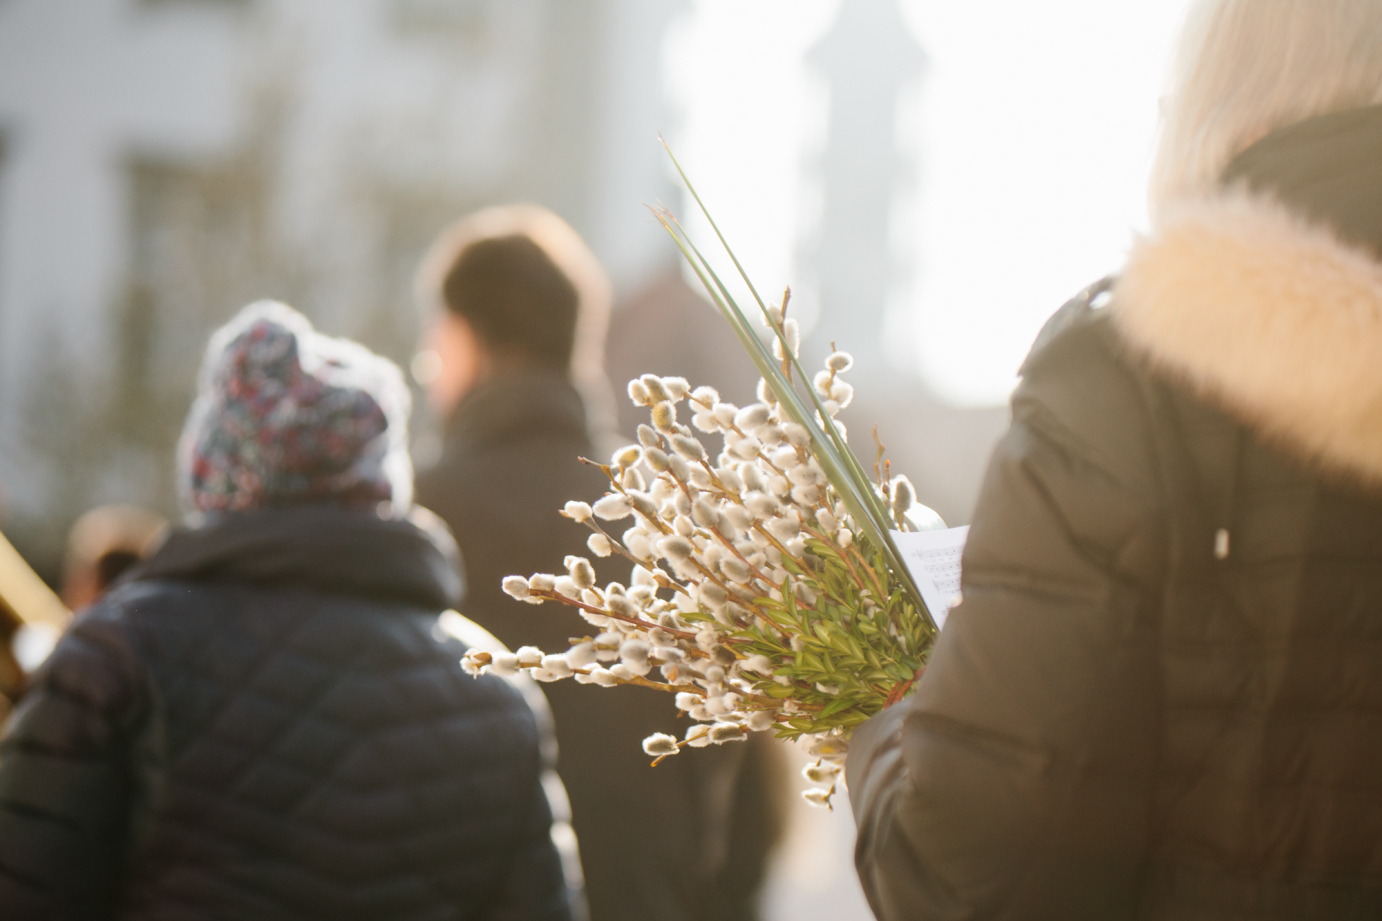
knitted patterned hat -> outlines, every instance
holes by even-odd
[[[410,408],[410,395],[398,366],[355,343],[318,334],[302,315],[281,303],[264,300],[248,306],[211,337],[202,369],[199,390],[179,443],[179,484],[185,506],[191,512],[230,511],[325,501],[369,505],[388,501],[400,512],[411,504],[412,470],[407,450],[406,422]]]

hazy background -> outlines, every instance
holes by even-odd
[[[609,354],[616,385],[637,372],[683,373],[744,403],[755,377],[709,307],[685,283],[675,255],[641,203],[661,201],[690,216],[656,136],[671,142],[758,284],[776,295],[789,283],[814,357],[833,340],[859,357],[858,400],[843,414],[858,446],[876,422],[898,468],[952,525],[966,522],[1022,356],[1045,318],[1080,288],[1117,269],[1143,215],[1143,192],[1166,53],[1183,0],[967,0],[17,0],[0,0],[0,526],[46,578],[56,576],[65,531],[80,512],[105,501],[139,502],[173,515],[171,452],[208,331],[249,300],[273,296],[298,306],[328,333],[352,336],[407,365],[418,335],[408,282],[423,247],[447,220],[486,203],[529,199],[556,209],[587,237],[612,274],[618,300]],[[853,830],[846,813],[802,812],[768,894],[768,918],[867,918],[849,862]],[[433,421],[420,412],[415,422],[418,456],[431,452]]]

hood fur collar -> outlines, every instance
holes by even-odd
[[[1269,196],[1239,188],[1170,212],[1151,235],[1138,241],[1110,306],[1123,337],[1162,371],[1191,385],[1203,396],[1314,466],[1382,484],[1382,266],[1368,252],[1343,243],[1329,227],[1301,218]]]

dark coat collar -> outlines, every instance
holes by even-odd
[[[1226,187],[1242,183],[1255,192],[1270,195],[1293,212],[1333,230],[1344,243],[1369,251],[1382,261],[1382,104],[1313,118],[1269,134],[1238,156],[1223,174]]]
[[[463,590],[455,544],[444,524],[423,510],[417,510],[407,519],[381,518],[371,512],[326,505],[315,505],[223,514],[199,527],[175,527],[162,547],[123,581],[168,580],[202,582],[228,582],[286,589],[305,589],[332,594],[360,596],[439,609],[457,606]]]
[[[450,419],[446,431],[446,451],[465,451],[476,446],[484,447],[535,437],[588,441],[586,411],[581,397],[566,375],[552,370],[530,369],[501,374],[481,384],[463,398]]]

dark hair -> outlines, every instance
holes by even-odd
[[[441,282],[441,300],[447,309],[467,320],[486,347],[497,353],[521,357],[565,371],[570,366],[581,296],[576,284],[536,241],[522,233],[473,239],[460,248]]]

